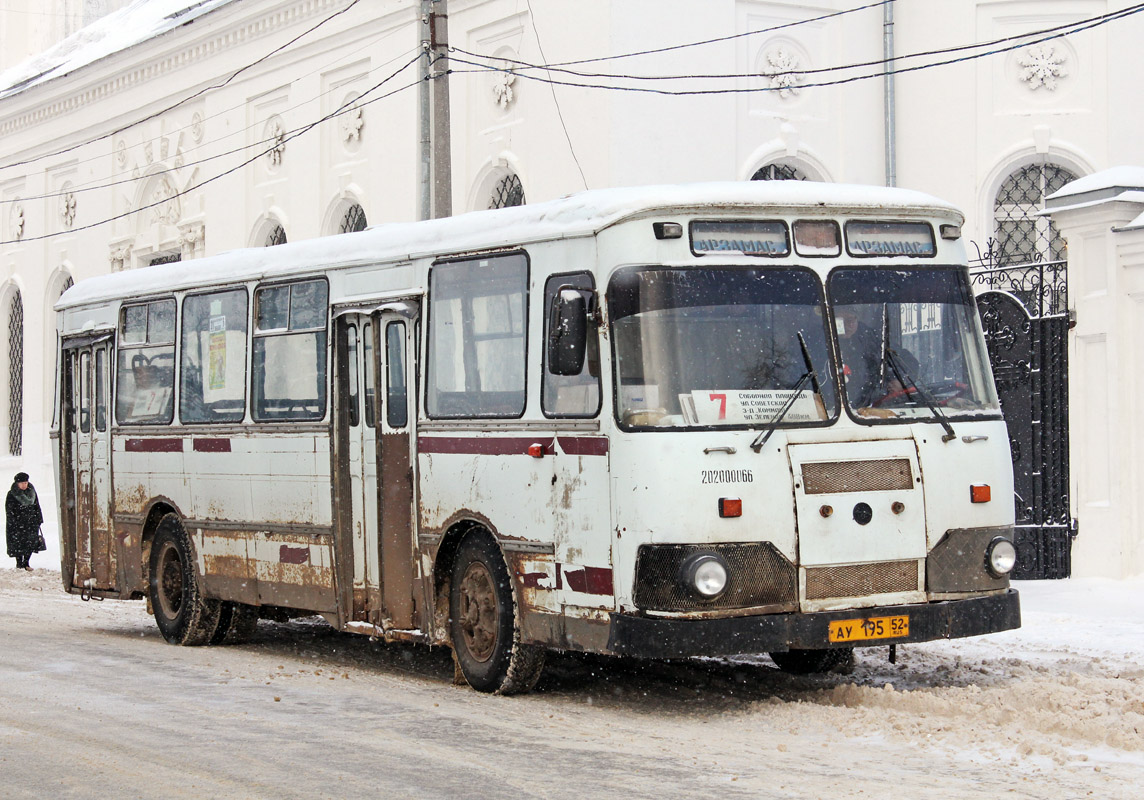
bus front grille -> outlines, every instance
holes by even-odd
[[[919,590],[919,569],[917,560],[838,566],[806,568],[806,600],[816,600],[915,591]]]
[[[651,611],[677,612],[739,609],[797,602],[797,579],[795,566],[769,542],[698,545],[644,545],[639,548],[636,567],[634,601],[639,608]],[[728,567],[728,584],[724,593],[714,600],[702,600],[682,586],[679,578],[684,561],[690,556],[700,552],[717,554],[723,558]]]
[[[907,490],[914,488],[911,464],[907,458],[856,461],[812,462],[802,464],[803,490],[806,494],[848,493],[874,491]]]

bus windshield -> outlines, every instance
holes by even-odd
[[[827,330],[821,282],[812,271],[796,268],[728,268],[678,269],[651,267],[622,269],[611,280],[607,295],[609,317],[612,321],[617,383],[617,417],[623,427],[760,427],[779,421],[785,426],[826,424],[837,416],[837,396],[827,341]]]
[[[925,417],[996,414],[1000,411],[990,371],[975,304],[965,270],[955,268],[888,269],[844,268],[833,270],[827,285],[833,312],[848,406],[852,413],[869,421]]]

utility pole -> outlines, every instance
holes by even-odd
[[[449,101],[447,0],[421,0],[421,45],[422,49],[420,99],[421,191],[421,219],[447,217],[451,215],[451,147]]]
[[[896,154],[896,103],[894,77],[895,64],[894,21],[893,2],[888,2],[884,7],[883,38],[884,66],[884,98],[885,174],[886,186],[893,187],[897,185]]]

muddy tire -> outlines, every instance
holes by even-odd
[[[794,649],[784,652],[773,652],[769,654],[771,658],[779,669],[785,672],[802,675],[827,672],[846,663],[852,658],[854,648],[837,648],[835,649]]]
[[[455,656],[465,680],[476,690],[506,695],[529,692],[535,685],[544,667],[545,648],[522,643],[512,583],[504,560],[498,548],[488,536],[470,534],[461,544],[453,566],[450,596],[450,632]]]
[[[211,645],[224,644],[240,644],[249,641],[255,632],[259,618],[259,607],[234,602],[224,601],[220,607],[219,621],[215,631],[209,642]]]
[[[168,513],[159,522],[151,547],[149,563],[149,597],[157,624],[165,639],[172,644],[188,646],[204,645],[210,643],[218,628],[221,605],[220,601],[204,598],[193,555],[191,542],[177,515]]]

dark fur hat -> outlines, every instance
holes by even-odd
[[[15,475],[14,480],[17,483],[29,481],[29,477],[28,473],[24,472],[20,472]]]

